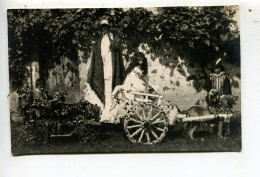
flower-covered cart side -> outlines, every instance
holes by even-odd
[[[20,139],[23,142],[30,144],[43,144],[47,143],[50,137],[71,136],[77,134],[82,142],[89,143],[95,143],[98,137],[100,123],[99,122],[101,112],[99,107],[90,103],[86,101],[81,101],[77,103],[71,104],[64,103],[66,94],[62,92],[56,92],[54,96],[56,100],[51,102],[49,100],[45,100],[35,97],[33,93],[29,90],[24,89],[18,92],[19,98],[18,107],[20,114],[24,117],[23,120],[25,126],[22,132]]]

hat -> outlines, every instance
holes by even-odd
[[[102,19],[100,22],[100,26],[105,25],[109,26],[109,23],[107,19]]]

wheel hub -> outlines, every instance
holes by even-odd
[[[150,144],[155,144],[160,142],[164,137],[165,136],[168,129],[167,126],[167,121],[163,110],[161,110],[158,106],[147,103],[146,105],[140,104],[138,104],[129,109],[127,117],[125,120],[124,125],[125,131],[127,136],[133,143]]]
[[[149,122],[145,122],[143,126],[145,130],[149,130],[151,126],[151,123]]]

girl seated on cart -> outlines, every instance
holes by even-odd
[[[136,52],[132,58],[126,70],[125,79],[123,83],[123,85],[120,85],[116,86],[112,93],[112,105],[110,113],[110,123],[114,123],[116,118],[118,117],[117,113],[121,112],[122,114],[122,108],[124,104],[127,100],[142,99],[142,96],[139,98],[132,94],[126,92],[140,92],[145,93],[149,92],[152,88],[147,84],[143,78],[147,75],[148,71],[148,68],[147,59],[143,53],[141,52]],[[103,105],[95,93],[90,87],[88,83],[86,89],[84,89],[85,95],[85,99],[92,103],[93,104],[97,104],[103,111]],[[121,103],[117,103],[118,100],[120,96],[122,90],[124,91],[123,96]],[[101,116],[101,121],[102,119],[102,114]]]
[[[146,83],[143,78],[147,75],[148,71],[148,69],[147,60],[145,56],[142,52],[139,52],[135,53],[130,62],[129,65],[126,70],[126,76],[122,86],[120,85],[116,86],[112,93],[113,98],[120,90],[128,91],[129,93],[130,91],[135,92],[146,92],[147,88],[148,85]],[[127,99],[132,100],[133,100],[133,95],[131,94],[127,94],[126,92],[125,96]]]
[[[147,59],[142,52],[137,52],[131,59],[131,61],[126,71],[127,75],[124,81],[123,85],[119,85],[115,87],[114,91],[112,93],[112,99],[113,101],[111,111],[111,118],[115,123],[119,123],[121,118],[127,115],[128,109],[132,106],[131,103],[136,104],[139,102],[151,102],[157,105],[161,105],[167,115],[168,119],[169,125],[174,125],[177,118],[178,111],[178,107],[175,105],[171,105],[160,95],[155,91],[151,85],[147,83],[144,79],[148,72],[148,68]],[[163,103],[163,101],[166,102],[167,103]]]
[[[147,59],[143,53],[141,52],[136,52],[132,58],[130,63],[126,70],[126,77],[124,81],[123,85],[119,85],[115,87],[114,91],[112,93],[112,99],[113,101],[111,111],[110,111],[113,118],[111,119],[116,119],[126,115],[127,111],[127,104],[134,101],[139,102],[152,102],[156,101],[157,98],[153,97],[148,97],[147,95],[148,93],[152,93],[156,92],[154,90],[144,79],[148,72],[148,68]]]

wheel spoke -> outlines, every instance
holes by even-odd
[[[143,128],[140,128],[136,130],[130,137],[131,138],[138,134],[142,129]]]
[[[135,119],[131,118],[129,118],[129,121],[133,121],[133,122],[141,124],[142,122],[139,121]]]
[[[147,117],[145,115],[145,109],[143,109],[142,115],[144,120],[147,120]]]
[[[151,106],[151,108],[147,117],[148,121],[149,120],[152,114],[153,106]]]
[[[164,123],[165,125],[165,120],[157,120],[154,122],[151,123],[153,124]]]
[[[138,112],[137,110],[136,113],[140,120],[143,120],[143,118]]]
[[[157,139],[159,139],[159,138],[153,130],[151,128],[151,132],[153,136]]]
[[[165,136],[168,129],[167,126],[168,126],[167,117],[165,116],[165,112],[160,108],[162,107],[149,103],[140,103],[138,104],[129,109],[134,111],[128,112],[127,117],[125,120],[124,127],[126,135],[129,139],[130,141],[134,143],[151,144],[155,144],[160,142],[164,137]]]
[[[151,139],[150,138],[149,132],[147,130],[146,133],[145,132],[148,144],[150,144]]]
[[[144,130],[142,130],[141,134],[138,141],[140,143],[142,140],[144,132]]]
[[[154,121],[158,116],[159,114],[160,116],[161,112],[159,112],[154,116],[153,116],[151,120]]]
[[[136,128],[141,127],[140,123],[139,125],[136,125],[128,126],[127,129]]]
[[[162,132],[166,131],[164,129],[157,127],[153,127],[156,129]]]

